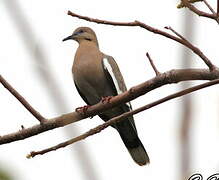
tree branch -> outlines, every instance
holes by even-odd
[[[64,142],[52,147],[39,151],[35,151],[29,152],[31,153],[27,155],[27,158],[29,158],[33,157],[37,155],[42,155],[51,151],[54,151],[58,149],[62,148],[91,136],[100,132],[111,125],[112,125],[119,122],[123,120],[129,116],[139,113],[143,111],[151,108],[155,106],[165,102],[182,96],[201,89],[214,85],[219,83],[219,79],[217,79],[212,81],[195,86],[186,89],[170,95],[158,100],[153,102],[134,110],[124,113],[123,114],[113,118],[106,122],[94,128],[79,136]]]
[[[73,123],[86,118],[92,116],[99,114],[99,113],[116,106],[120,104],[128,102],[153,90],[167,84],[176,83],[183,81],[194,80],[213,80],[219,78],[219,69],[212,72],[207,69],[179,69],[177,70],[171,70],[161,74],[145,82],[133,87],[127,91],[112,98],[109,103],[104,103],[99,102],[99,103],[88,108],[85,114],[82,114],[75,112],[68,113],[61,116],[50,119],[41,124],[37,125],[24,129],[18,131],[10,134],[4,135],[0,137],[0,144],[4,144],[16,141],[25,139],[32,136],[57,128]]]
[[[178,42],[179,43],[185,46],[191,50],[201,58],[209,68],[211,71],[215,70],[216,66],[209,60],[199,48],[195,46],[190,43],[184,38],[183,39],[179,37],[175,36],[163,31],[152,27],[146,24],[136,20],[137,21],[131,22],[116,22],[103,20],[91,18],[86,16],[82,16],[77,14],[70,11],[68,11],[68,15],[72,16],[73,17],[77,17],[77,18],[92,22],[100,24],[110,25],[119,26],[138,26],[156,34],[159,34],[163,36]]]
[[[43,116],[32,107],[25,99],[25,98],[20,95],[6,80],[0,75],[0,81],[3,86],[15,97],[16,97],[19,102],[20,100],[20,102],[34,117],[39,120],[40,123],[44,123],[46,120]]]
[[[157,69],[153,62],[153,61],[150,56],[148,52],[147,51],[146,55],[154,71],[157,77],[160,73]]]
[[[188,0],[189,3],[194,3],[204,1],[202,0]],[[182,3],[182,2],[181,0],[180,4],[177,5],[177,8],[182,8],[186,6]]]
[[[190,3],[189,4],[188,0],[181,0],[185,6],[191,10],[191,11],[200,16],[206,17],[209,18],[214,19],[217,17],[213,14],[207,13],[199,10],[194,6]]]
[[[209,9],[212,13],[213,14],[217,15],[216,14],[216,12],[214,10],[206,0],[203,0],[203,1],[205,4]]]
[[[219,23],[219,22],[218,18],[216,14],[210,14],[199,10],[194,6],[190,3],[189,2],[188,0],[181,0],[185,7],[189,8],[191,11],[200,16],[206,17],[212,19],[216,20],[217,23]]]
[[[190,43],[187,39],[177,32],[172,28],[169,26],[168,27],[166,26],[165,28],[171,31],[175,34],[187,44],[187,48],[188,46],[192,51],[198,55],[199,55],[209,68],[209,69],[213,71],[216,67],[217,66],[214,66],[208,58],[209,57],[205,56],[201,50]]]
[[[182,35],[177,32],[170,26],[167,26],[163,28],[167,29],[171,31],[177,36],[181,39],[187,42],[188,44],[189,42],[189,41],[182,36]],[[190,44],[191,44],[192,43],[190,43]]]

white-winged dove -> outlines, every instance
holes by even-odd
[[[74,40],[78,42],[79,46],[76,52],[73,64],[72,71],[75,85],[80,95],[83,99],[88,105],[93,105],[101,101],[103,97],[115,96],[127,90],[121,73],[113,57],[103,54],[99,49],[97,38],[95,32],[91,28],[85,27],[78,27],[73,33],[73,34],[62,40],[64,41],[69,40]],[[112,126],[119,132],[119,133],[124,143],[132,157],[135,162],[140,165],[144,165],[149,163],[149,158],[146,151],[137,134],[137,130],[132,115],[126,120],[124,120]],[[105,121],[110,119],[123,113],[130,111],[132,109],[130,103],[126,103],[111,109],[99,114],[99,117]]]

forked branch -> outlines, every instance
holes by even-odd
[[[132,22],[118,22],[103,20],[98,19],[94,18],[91,18],[87,16],[82,16],[77,14],[70,11],[68,11],[68,15],[72,16],[73,17],[77,17],[77,18],[92,22],[100,24],[110,25],[119,26],[137,26],[145,29],[156,34],[158,34],[173,40],[185,46],[191,50],[202,59],[212,72],[213,71],[217,68],[216,67],[207,57],[199,48],[193,45],[185,38],[180,35],[182,37],[175,36],[164,31],[157,29],[137,20]]]
[[[173,99],[177,98],[190,93],[219,83],[219,79],[217,79],[212,81],[195,86],[178,92],[170,95],[158,100],[146,105],[139,108],[125,113],[119,116],[115,117],[104,123],[92,129],[81,135],[69,140],[52,147],[39,151],[35,151],[29,152],[31,153],[27,155],[27,158],[29,158],[33,157],[37,155],[42,155],[49,152],[54,151],[61,148],[65,147],[74,143],[82,140],[88,137],[100,132],[111,125],[112,125],[127,118],[127,117],[141,112],[151,108],[155,106],[170,100]]]
[[[190,9],[191,11],[200,16],[208,18],[213,19],[219,24],[219,17],[218,13],[215,13],[212,7],[208,4],[206,0],[202,0],[210,10],[211,10],[212,14],[202,11],[198,9],[193,5],[192,5],[190,1],[186,0],[181,0],[181,4],[183,4],[183,7],[186,7]],[[217,1],[217,5],[218,7],[218,3]]]
[[[106,110],[116,106],[123,103],[128,102],[155,89],[167,84],[176,83],[184,81],[193,80],[213,80],[219,78],[219,70],[212,72],[207,69],[179,69],[177,70],[173,70],[162,73],[160,75],[131,88],[130,90],[116,96],[111,99],[109,103],[99,103],[90,107],[85,114],[82,114],[75,112],[68,113],[54,118],[48,119],[43,123],[27,128],[22,129],[10,134],[0,136],[0,144],[4,144],[16,141],[25,139],[32,136],[57,128],[62,127],[67,125],[98,114]]]
[[[166,27],[166,29],[171,30],[174,35],[161,30],[157,29],[139,21],[127,22],[116,22],[97,19],[91,18],[86,16],[82,16],[69,11],[68,14],[72,16],[92,22],[103,24],[119,26],[137,26],[145,29],[156,34],[158,34],[175,41],[185,46],[191,50],[201,58],[208,67],[208,69],[181,69],[168,71],[164,73],[160,73],[156,68],[148,53],[147,56],[156,74],[155,77],[145,82],[134,87],[127,91],[112,98],[109,103],[99,103],[90,107],[86,112],[81,114],[76,112],[72,112],[55,118],[50,119],[46,119],[31,106],[2,76],[0,76],[0,81],[6,89],[8,89],[23,105],[30,113],[40,121],[40,124],[33,126],[29,128],[23,128],[16,132],[2,136],[0,136],[0,144],[8,143],[20,140],[60,127],[76,122],[91,116],[94,116],[104,111],[119,105],[130,101],[155,89],[167,84],[176,83],[184,81],[193,80],[213,80],[213,81],[196,86],[187,89],[158,100],[142,107],[129,112],[127,112],[104,123],[101,125],[77,137],[53,147],[37,152],[31,152],[28,157],[33,157],[38,154],[43,154],[50,151],[63,147],[83,139],[89,136],[97,133],[116,122],[123,120],[126,117],[140,112],[172,99],[192,92],[219,83],[219,70],[207,57],[199,48],[195,46],[191,43],[184,37],[170,27]],[[187,6],[186,2],[189,2],[186,0],[182,0],[187,7],[193,8],[193,5],[190,4]],[[208,15],[213,18],[215,18],[215,15]],[[217,15],[219,14],[218,12],[219,7],[217,10]]]

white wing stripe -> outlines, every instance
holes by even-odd
[[[118,82],[112,69],[112,67],[110,63],[109,63],[107,58],[104,58],[103,61],[104,68],[107,70],[112,78],[114,84],[116,88],[117,93],[120,94],[124,92],[119,88]],[[126,105],[128,106],[129,110],[131,110],[131,106],[130,102],[127,102]]]
[[[112,69],[112,67],[110,63],[109,63],[107,58],[104,58],[103,61],[104,67],[109,73],[112,78],[114,84],[116,88],[117,93],[120,94],[122,93],[122,91],[119,87],[119,85],[114,73]]]

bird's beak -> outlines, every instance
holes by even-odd
[[[67,37],[62,40],[62,41],[71,40],[73,39],[72,35],[71,35]]]

